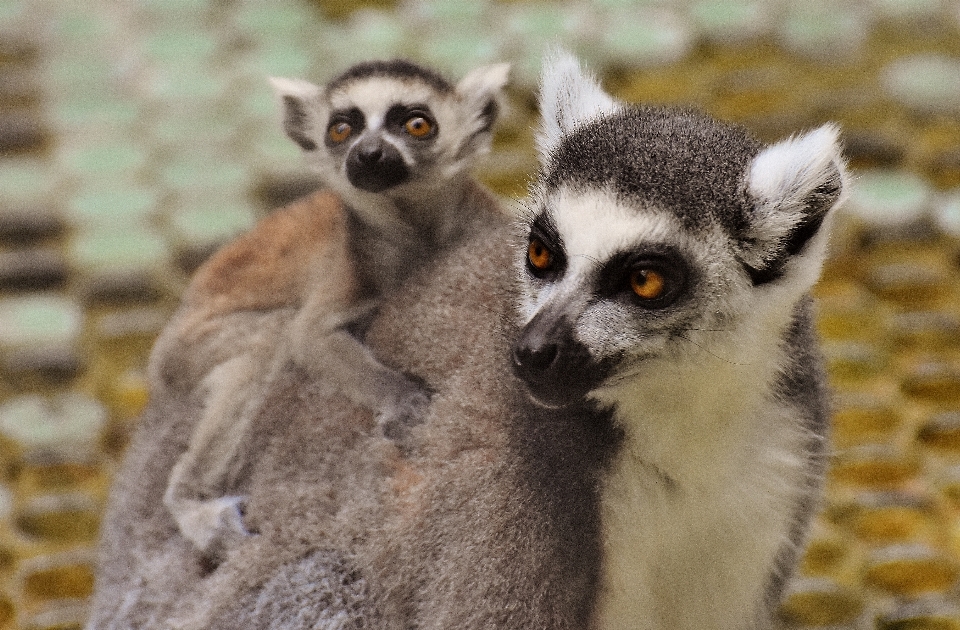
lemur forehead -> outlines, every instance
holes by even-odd
[[[395,59],[388,61],[373,61],[356,64],[327,84],[328,93],[352,82],[361,81],[393,79],[428,85],[435,91],[439,93],[452,93],[455,87],[437,72],[402,59]]]
[[[564,136],[551,152],[540,183],[547,192],[568,185],[578,188],[608,189],[623,197],[641,201],[645,204],[669,210],[688,226],[701,227],[718,222],[733,230],[740,230],[749,215],[751,203],[746,194],[745,181],[749,165],[763,145],[740,127],[723,123],[693,110],[662,108],[630,107],[585,123]]]
[[[369,80],[356,80],[344,83],[335,89],[328,91],[328,101],[333,109],[346,109],[355,107],[367,114],[383,114],[394,105],[435,104],[440,96],[432,86],[414,79],[377,77]]]
[[[691,238],[684,226],[673,213],[645,203],[641,206],[608,188],[589,188],[562,186],[548,194],[544,201],[544,211],[540,218],[549,224],[563,244],[564,250],[573,267],[578,259],[585,265],[601,263],[617,253],[650,247],[667,246],[682,250],[689,248]]]

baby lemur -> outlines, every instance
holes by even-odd
[[[196,390],[205,397],[203,415],[197,422],[186,449],[171,472],[164,499],[182,534],[203,552],[217,558],[232,537],[244,535],[242,496],[224,496],[242,470],[242,444],[277,371],[290,359],[316,376],[336,382],[348,399],[373,409],[386,436],[401,439],[408,424],[417,420],[430,397],[414,380],[379,363],[357,337],[381,297],[426,261],[457,241],[460,218],[497,204],[468,173],[478,156],[488,152],[510,66],[501,63],[473,70],[455,86],[435,72],[403,60],[359,63],[321,88],[302,80],[272,79],[284,110],[283,130],[301,148],[329,190],[274,213],[241,239],[221,250],[199,270],[185,293],[181,308],[156,345],[151,360],[152,382]],[[270,271],[279,266],[289,270],[282,277]]]

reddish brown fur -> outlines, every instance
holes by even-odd
[[[332,192],[324,190],[275,211],[257,224],[254,229],[221,249],[199,268],[183,298],[184,304],[207,311],[212,316],[242,310],[262,310],[300,304],[312,264],[320,253],[346,241],[346,217],[343,205]]]
[[[319,296],[316,306],[330,312],[342,311],[354,303],[356,282],[349,245],[346,210],[337,196],[330,191],[322,190],[271,213],[248,232],[222,248],[199,268],[185,291],[178,311],[156,346],[152,360],[164,376],[164,382],[183,381],[184,385],[194,382],[222,359],[223,343],[222,332],[232,326],[224,322],[234,314],[279,312],[286,309],[296,311],[309,296]],[[217,349],[210,352],[197,351],[197,344]]]

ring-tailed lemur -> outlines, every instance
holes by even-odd
[[[198,271],[186,292],[182,306],[158,342],[151,358],[152,382],[197,389],[205,397],[203,414],[196,424],[186,450],[172,470],[164,500],[182,533],[201,551],[217,558],[232,537],[244,535],[242,496],[223,496],[242,470],[247,427],[260,408],[278,370],[289,360],[336,384],[354,402],[374,409],[385,435],[400,438],[408,424],[417,420],[430,397],[415,381],[379,363],[354,334],[383,296],[423,263],[457,241],[462,218],[497,205],[468,173],[476,158],[488,151],[509,66],[503,63],[476,69],[454,86],[434,72],[403,60],[358,63],[322,88],[300,80],[272,79],[284,109],[284,131],[299,145],[330,190],[276,212],[244,237],[220,251]]]
[[[599,485],[603,563],[592,628],[721,629],[766,627],[801,545],[822,485],[827,414],[827,393],[811,322],[810,290],[824,261],[832,213],[844,194],[846,176],[836,128],[829,125],[766,147],[742,130],[692,111],[631,106],[612,99],[571,57],[561,54],[547,64],[542,87],[541,171],[528,202],[529,242],[521,255],[522,331],[511,352],[515,371],[538,404],[558,408],[586,396],[611,411],[624,439]]]

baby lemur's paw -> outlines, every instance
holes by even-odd
[[[423,422],[431,399],[431,394],[426,387],[412,380],[408,380],[406,387],[402,388],[392,400],[383,404],[377,412],[377,422],[385,437],[397,441],[403,441],[408,435],[411,428]]]
[[[230,496],[201,501],[190,501],[190,506],[177,518],[181,531],[202,554],[217,560],[222,560],[228,550],[245,538],[251,535],[244,523],[244,505],[247,497],[237,496]]]

